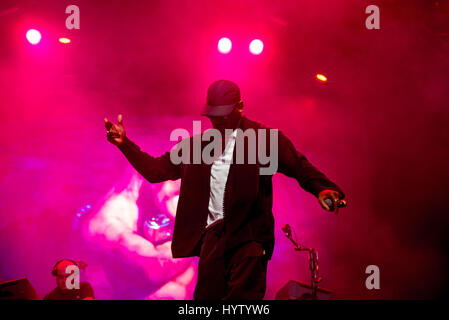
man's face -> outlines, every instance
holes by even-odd
[[[225,116],[208,116],[212,124],[213,128],[214,128],[220,131],[224,131],[226,129],[235,129],[237,123],[241,116],[241,113],[236,107],[229,115]]]
[[[65,290],[67,289],[66,285],[66,281],[68,277],[72,274],[73,271],[68,273],[66,272],[67,268],[68,267],[74,265],[72,262],[64,260],[58,264],[57,269],[56,281],[57,285],[61,290]]]

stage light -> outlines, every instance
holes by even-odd
[[[34,29],[31,29],[27,31],[26,36],[27,39],[31,44],[35,45],[39,43],[41,39],[41,35],[40,32]]]
[[[261,41],[262,40],[256,39],[250,42],[249,49],[251,53],[255,55],[259,55],[263,50],[263,42]]]
[[[232,47],[232,43],[230,39],[223,37],[225,38],[221,38],[218,43],[218,49],[220,53],[226,54],[230,52]]]
[[[316,77],[316,79],[322,82],[326,82],[327,81],[327,77],[322,74],[317,74]]]
[[[65,44],[71,43],[71,40],[70,39],[65,37],[61,37],[60,39],[59,37],[59,42]]]

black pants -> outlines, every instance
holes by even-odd
[[[266,287],[266,273],[268,260],[266,256],[265,251],[261,243],[254,241],[246,242],[236,247],[229,250],[225,249],[225,235],[223,231],[223,222],[221,221],[209,229],[203,234],[201,248],[198,271],[198,278],[194,294],[194,300],[237,300],[241,299],[250,300],[260,300],[264,298]]]

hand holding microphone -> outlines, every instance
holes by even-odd
[[[334,212],[336,215],[338,212],[338,208],[342,208],[347,206],[347,202],[343,200],[340,200],[340,196],[339,192],[332,190],[324,190],[320,192],[318,196],[318,200],[320,204],[325,210]]]
[[[328,206],[330,209],[330,211],[334,211],[334,202],[330,198],[326,198],[325,201]],[[337,205],[337,208],[342,208],[347,206],[347,202],[344,200],[340,200],[336,201]]]

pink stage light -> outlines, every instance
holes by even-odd
[[[33,45],[35,45],[39,43],[41,39],[41,33],[38,31],[34,29],[31,29],[27,31],[26,36],[27,40]]]
[[[252,54],[257,55],[261,54],[263,50],[263,46],[264,46],[262,41],[258,39],[254,39],[253,42],[252,40],[249,46],[249,49]]]
[[[221,38],[218,43],[218,49],[220,53],[226,54],[230,52],[232,47],[232,43],[230,39],[223,37],[225,38]]]

